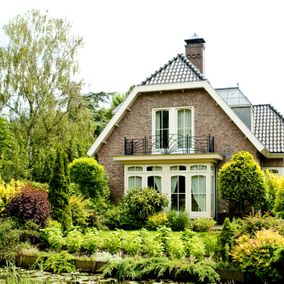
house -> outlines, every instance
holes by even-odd
[[[185,41],[185,55],[179,54],[134,88],[130,94],[120,106],[107,126],[88,151],[88,155],[93,156],[106,168],[114,198],[119,199],[129,188],[151,186],[165,194],[170,200],[170,208],[178,211],[185,210],[192,217],[215,217],[223,210],[222,203],[217,201],[217,173],[221,166],[230,159],[233,154],[242,150],[248,151],[252,154],[263,169],[269,169],[284,176],[284,119],[271,105],[253,105],[238,87],[218,89],[214,89],[204,75],[204,60],[205,40],[194,35],[191,39]]]

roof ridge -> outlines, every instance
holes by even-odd
[[[197,76],[199,76],[201,80],[206,80],[206,78],[202,72],[201,74],[201,71],[186,57],[183,53],[179,53],[178,56],[181,57],[181,58],[185,63],[186,64],[195,72]]]

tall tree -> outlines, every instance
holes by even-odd
[[[55,134],[63,120],[67,117],[69,113],[80,106],[82,101],[80,97],[81,82],[75,82],[73,79],[78,69],[78,65],[75,59],[78,50],[82,45],[82,37],[71,36],[71,25],[67,21],[48,17],[47,12],[42,14],[36,10],[28,11],[24,16],[18,16],[13,20],[3,27],[8,40],[8,44],[0,48],[0,97],[1,105],[9,109],[10,121],[17,121],[25,136],[26,142],[27,156],[29,168],[32,167],[36,147],[40,145],[44,146]]]

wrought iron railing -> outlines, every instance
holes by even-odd
[[[124,149],[124,155],[145,154],[167,154],[180,153],[184,154],[199,153],[210,153],[214,152],[214,137],[210,135],[206,136],[191,136],[187,135],[185,136],[174,134],[167,135],[158,135],[147,137],[135,139],[131,139],[125,138]]]

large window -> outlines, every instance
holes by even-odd
[[[168,148],[169,146],[169,111],[167,110],[159,110],[161,111],[156,111],[156,119],[155,131],[156,147],[159,148]]]
[[[185,211],[186,207],[186,199],[185,180],[185,176],[172,176],[171,179],[171,209],[178,211]]]
[[[202,212],[206,211],[206,176],[200,175],[196,175],[191,177],[191,211],[194,212]]]

